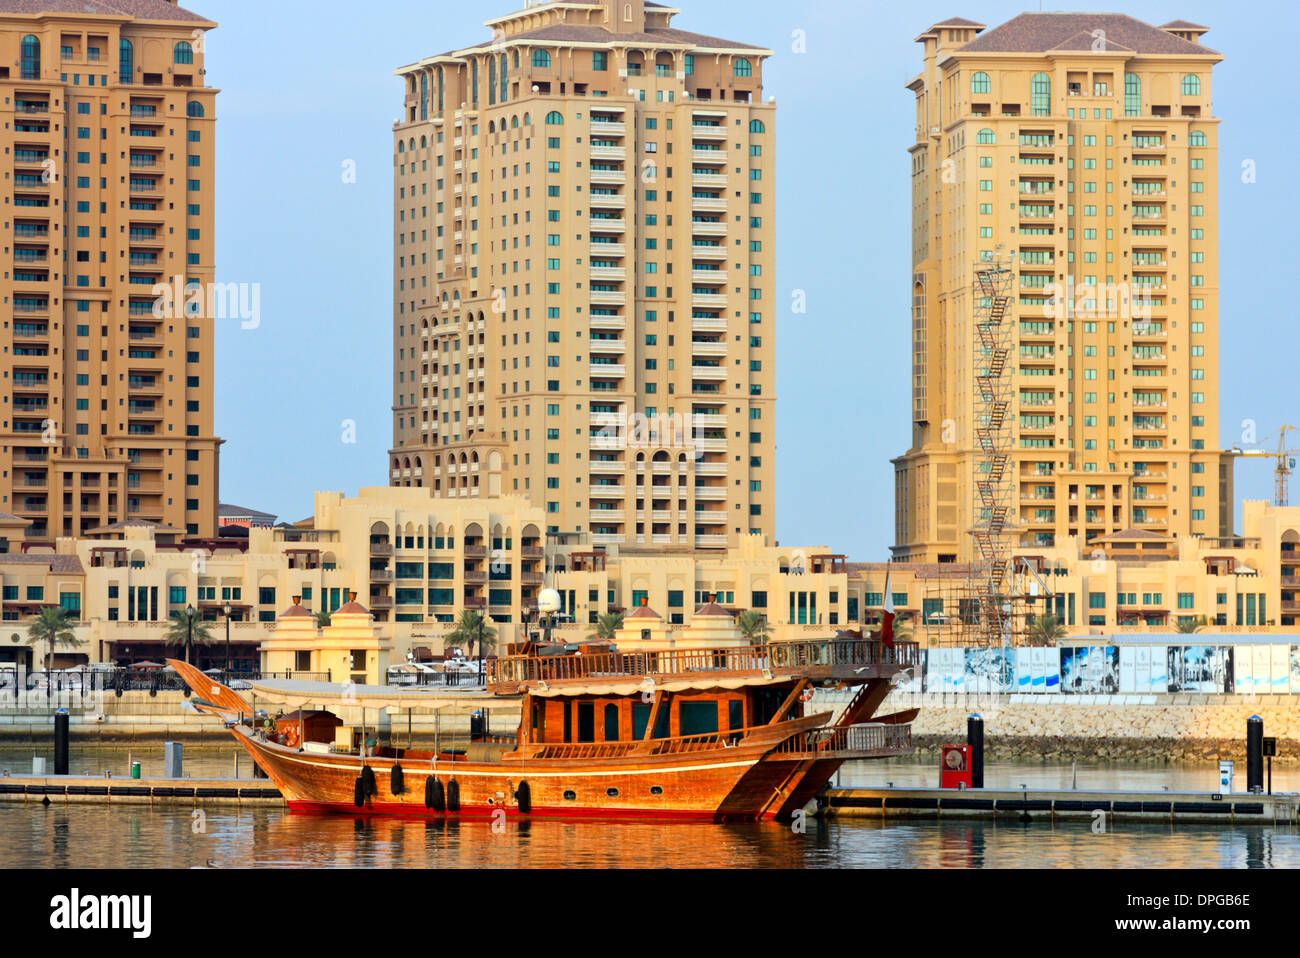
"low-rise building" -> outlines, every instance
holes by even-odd
[[[195,650],[199,665],[378,678],[415,648],[441,651],[461,611],[485,613],[501,646],[517,642],[525,617],[534,617],[541,588],[556,588],[562,599],[557,633],[570,642],[593,635],[602,615],[654,608],[674,635],[687,631],[710,602],[733,616],[750,609],[766,616],[768,640],[796,639],[876,626],[882,617],[886,574],[901,628],[923,644],[959,644],[964,608],[953,597],[973,570],[956,564],[851,564],[827,547],[784,548],[759,535],[743,536],[727,552],[593,546],[585,535],[544,536],[544,513],[519,498],[439,500],[415,488],[374,488],[352,497],[320,492],[312,518],[293,527],[249,528],[247,538],[196,539],[173,527],[138,521],[100,527],[87,537],[0,555],[1,614],[12,629],[0,631],[0,664],[32,662],[23,622],[46,606],[62,606],[77,620],[78,645],[56,649],[56,665],[154,660],[182,651],[166,640],[174,615],[193,607],[214,641]],[[1033,594],[1029,617],[1056,615],[1069,637],[1193,628],[1284,633],[1300,631],[1300,509],[1246,503],[1242,536],[1229,540],[1162,536],[1146,531],[1115,533],[1085,546],[1078,538],[1017,554],[1018,573]],[[316,619],[323,612],[354,631],[345,634]]]

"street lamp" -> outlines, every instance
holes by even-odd
[[[190,661],[190,648],[192,644],[193,624],[195,613],[195,608],[191,603],[186,610],[187,639],[185,652],[187,665]]]
[[[230,603],[226,602],[223,607],[223,612],[225,617],[226,635],[226,666],[227,680],[229,680],[229,674],[231,670],[231,655],[230,632],[230,626],[232,607]]]

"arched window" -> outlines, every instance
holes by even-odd
[[[182,41],[175,44],[174,49],[174,63],[180,65],[193,64],[194,60],[193,48],[189,42]]]
[[[1199,96],[1201,92],[1201,85],[1198,75],[1190,74],[1184,76],[1182,82],[1182,94],[1185,96]]]
[[[496,103],[497,88],[496,73],[496,57],[488,56],[488,82],[489,106]]]
[[[399,154],[403,154],[406,152],[404,140],[399,140],[398,149]]]
[[[21,45],[21,79],[40,79],[41,67],[41,49],[39,39],[33,35],[28,35],[23,38]]]
[[[1141,80],[1136,74],[1126,74],[1124,90],[1125,102],[1125,116],[1139,116],[1141,108]]]
[[[122,38],[119,45],[119,82],[124,85],[133,83],[134,66],[133,45],[129,40]]]
[[[734,75],[738,77],[748,77],[752,76],[752,64],[747,58],[740,58],[735,61],[734,68]]]
[[[202,118],[206,115],[203,105],[196,101],[190,101],[187,105],[187,116],[191,118]]]
[[[532,58],[532,65],[536,68],[549,68],[551,65],[551,57],[548,51],[544,50],[534,50]]]
[[[523,118],[523,126],[527,127],[531,126],[531,115],[526,112]]]
[[[1031,87],[1032,101],[1031,106],[1033,116],[1050,116],[1051,96],[1051,79],[1047,73],[1038,73],[1033,77]]]
[[[971,84],[971,90],[972,94],[987,94],[991,92],[991,82],[988,74],[983,72],[977,72],[972,75]]]
[[[978,132],[977,137],[977,144],[982,145],[994,145],[996,142],[996,137],[994,131],[990,129],[983,129]]]
[[[750,122],[750,134],[760,134],[765,133],[765,124],[760,120],[755,119]]]
[[[519,129],[519,117],[515,114],[511,119],[511,129]]]
[[[1202,131],[1195,131],[1190,134],[1189,146],[1198,147],[1203,147],[1208,145],[1208,141],[1206,133]]]
[[[429,91],[427,74],[421,72],[420,77],[420,120],[428,120]]]
[[[562,125],[564,121],[562,114],[556,110],[548,113],[545,119],[545,125]]]
[[[508,82],[509,68],[507,54],[500,54],[500,99],[502,103],[506,102],[508,97]],[[515,65],[518,66],[517,60]],[[518,56],[516,51],[516,57]]]

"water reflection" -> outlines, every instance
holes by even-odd
[[[942,868],[963,869],[1045,867],[1080,868],[1300,868],[1300,836],[1294,828],[1249,827],[1223,828],[1148,823],[1115,825],[1112,831],[1094,835],[1089,823],[951,822],[886,823],[879,820],[810,821],[804,835],[782,825],[696,825],[508,822],[504,831],[494,832],[490,823],[291,815],[279,810],[207,809],[205,832],[194,833],[190,809],[80,806],[0,805],[0,868],[65,867],[191,868],[200,867],[483,868],[576,867],[654,869],[709,868]]]

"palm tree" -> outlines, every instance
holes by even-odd
[[[190,647],[196,644],[209,644],[215,641],[209,626],[201,617],[200,613],[191,606],[182,611],[171,613],[171,624],[164,638],[167,644],[183,646],[186,664],[190,664]]]
[[[1036,616],[1029,627],[1029,640],[1031,645],[1040,646],[1050,646],[1054,641],[1067,636],[1067,630],[1056,616],[1052,615]]]
[[[35,646],[39,643],[45,643],[44,671],[49,671],[52,664],[52,656],[57,645],[81,645],[86,641],[78,638],[71,628],[75,621],[70,612],[60,607],[44,607],[28,626],[27,643]]]
[[[314,617],[317,627],[322,629],[331,625],[332,618],[331,613],[325,610],[322,610],[315,613]]]
[[[495,644],[496,630],[488,624],[482,614],[472,610],[464,610],[454,624],[453,629],[446,634],[444,642],[459,646],[463,645],[467,647],[471,659],[474,655],[475,642],[483,649]]]
[[[623,613],[607,613],[599,616],[594,634],[588,636],[590,640],[613,641],[618,630],[623,627],[624,617]]]
[[[910,624],[910,620],[904,619],[896,619],[893,628],[893,636],[896,641],[909,641],[912,637],[912,628]]]
[[[769,641],[770,637],[766,616],[762,613],[752,610],[740,612],[737,621],[737,626],[743,637],[747,639],[751,645],[756,646],[764,645]]]
[[[1208,623],[1208,619],[1204,616],[1191,616],[1187,617],[1180,617],[1177,624],[1177,632],[1181,634],[1192,634],[1197,632]]]

